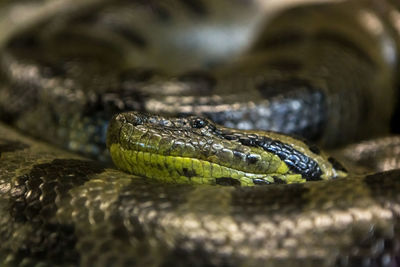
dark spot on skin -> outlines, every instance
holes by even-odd
[[[9,152],[13,152],[24,149],[29,148],[29,145],[26,144],[18,141],[13,140],[9,140],[1,138],[0,139],[0,158],[2,154],[2,153]]]
[[[234,141],[238,140],[238,137],[234,135],[224,135],[223,137],[228,140],[230,141],[234,140]]]
[[[162,169],[165,167],[163,166],[159,163],[157,163],[157,168],[161,170]]]
[[[274,183],[279,184],[286,184],[286,182],[280,178],[276,176],[273,176],[274,182]]]
[[[338,162],[335,158],[331,157],[329,157],[328,160],[332,165],[334,169],[342,171],[347,172],[347,171],[340,162]]]
[[[239,159],[243,159],[245,156],[245,154],[241,152],[237,151],[234,150],[233,153],[234,157],[238,158]]]
[[[240,136],[239,138],[239,142],[243,144],[243,145],[250,146],[254,146],[254,142],[253,142],[254,140],[250,138],[244,136]]]
[[[240,181],[236,179],[229,177],[222,177],[220,178],[216,178],[216,183],[217,185],[228,186],[240,186]]]
[[[255,178],[257,179],[253,179],[253,183],[256,185],[267,185],[272,184],[268,181],[263,179],[259,179]]]
[[[322,172],[317,162],[307,156],[299,151],[298,151],[291,146],[280,141],[269,138],[262,136],[252,135],[251,134],[244,136],[239,136],[238,141],[242,144],[248,146],[257,147],[261,147],[266,151],[272,153],[276,155],[287,164],[290,169],[295,173],[300,174],[308,181],[313,180],[320,180],[321,178]],[[256,158],[250,157],[250,160],[247,155],[246,159],[250,163],[255,163]],[[234,151],[233,153],[235,157],[239,157],[239,155],[242,160],[241,153]],[[229,133],[221,133],[222,137],[226,138],[224,137]],[[316,154],[316,149],[311,147],[315,152]]]
[[[183,174],[185,176],[189,178],[197,176],[197,173],[195,171],[187,169],[188,168],[182,168]]]
[[[253,164],[257,163],[259,159],[256,155],[250,154],[246,156],[246,160],[249,164]]]
[[[184,125],[188,124],[193,128],[198,129],[205,128],[206,130],[207,131],[212,132],[216,135],[220,135],[221,134],[219,130],[218,131],[214,123],[206,119],[199,117],[192,117],[190,118],[181,120]]]
[[[30,171],[16,178],[15,185],[11,191],[9,202],[10,214],[16,222],[21,223],[30,229],[31,234],[25,237],[24,246],[18,247],[17,256],[21,258],[26,258],[37,259],[41,261],[45,260],[56,265],[63,264],[77,266],[81,258],[76,250],[77,235],[73,225],[57,223],[54,217],[58,208],[56,202],[65,200],[70,198],[70,190],[79,186],[91,179],[92,175],[103,172],[104,168],[100,165],[93,162],[73,159],[56,159],[49,163],[39,164],[33,166]]]
[[[208,123],[204,120],[200,118],[197,118],[193,120],[191,124],[193,128],[202,128],[206,126],[207,124]]]

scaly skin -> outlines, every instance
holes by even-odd
[[[252,127],[299,134],[326,144],[335,144],[386,133],[396,97],[398,36],[396,30],[399,14],[394,1],[311,0],[305,1],[277,0],[264,1],[198,0],[132,1],[118,0],[6,0],[0,4],[0,118],[27,134],[35,136],[64,148],[86,154],[107,162],[108,153],[105,149],[105,130],[112,115],[122,111],[131,110],[171,114],[192,114],[203,115],[231,127],[247,129]],[[0,265],[19,266],[135,266],[394,266],[398,264],[399,247],[400,174],[398,170],[358,176],[351,174],[344,178],[298,184],[245,187],[172,184],[130,175],[32,140],[0,124]],[[255,134],[261,137],[263,133],[244,134],[245,150],[257,156],[246,160],[237,160],[238,171],[255,174],[262,165],[247,164],[263,154],[273,164],[267,168],[288,178],[299,177],[282,158],[252,145]],[[370,156],[361,154],[361,161],[378,171],[392,161],[376,161],[378,165],[370,164]],[[312,158],[324,173],[331,169],[313,151]],[[207,161],[219,167],[227,163],[206,153]],[[122,152],[127,142],[116,139],[110,144]],[[389,139],[394,158],[399,157],[395,139]],[[179,179],[188,180],[183,167],[179,165]],[[215,183],[236,183],[217,176]],[[242,145],[229,141],[232,153]],[[312,171],[300,179],[319,177]],[[208,168],[195,168],[196,173],[207,172]],[[273,182],[268,174],[262,182]],[[158,176],[166,174],[161,165]],[[289,143],[287,137],[281,136],[283,143]]]
[[[118,114],[112,119],[108,130],[107,143],[112,158],[116,166],[123,170],[138,175],[175,183],[246,185],[304,182],[308,180],[324,180],[346,176],[344,169],[337,163],[334,169],[334,160],[330,159],[314,146],[310,146],[301,141],[285,135],[270,132],[237,130],[219,126],[208,120],[200,117],[178,118],[168,118],[133,112]]]
[[[299,184],[246,187],[168,184],[134,176],[115,170],[106,168],[102,165],[24,137],[4,125],[0,125],[0,228],[1,245],[0,256],[2,266],[98,266],[277,266],[395,266],[399,256],[400,227],[400,171],[394,171],[365,176],[350,176],[345,178]]]

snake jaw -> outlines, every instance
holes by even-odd
[[[334,178],[340,175],[318,150],[309,147],[299,140],[275,133],[251,131],[241,131],[216,125],[210,120],[195,116],[183,118],[168,118],[136,112],[127,112],[115,116],[110,123],[107,138],[107,144],[114,162],[119,168],[137,175],[168,180],[173,177],[173,182],[218,184],[218,181],[225,184],[229,179],[238,180],[241,185],[250,185],[281,182],[285,183],[302,182],[309,180],[321,180]]]

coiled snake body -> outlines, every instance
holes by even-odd
[[[338,154],[348,171],[307,143],[277,134],[267,135],[247,129],[270,130],[299,135],[329,147],[363,138],[388,134],[390,121],[396,103],[397,23],[399,16],[395,3],[376,1],[148,1],[64,0],[44,1],[6,1],[0,4],[0,37],[1,59],[0,115],[3,120],[17,128],[19,132],[4,125],[0,126],[0,259],[3,265],[16,266],[189,266],[395,266],[399,265],[400,170],[398,160],[399,139],[394,136],[351,146]],[[116,165],[144,176],[157,176],[165,182],[130,175],[109,167],[109,158],[105,145],[108,122],[115,113],[128,110],[175,115],[196,115],[190,119],[171,120],[128,112],[117,120],[130,123],[111,127],[108,140]],[[100,161],[91,161],[28,138],[27,134]],[[140,142],[131,142],[135,125],[141,127]],[[195,137],[207,136],[201,150],[194,148]],[[202,182],[229,186],[215,186],[174,183],[180,180],[196,183]],[[218,127],[198,115],[240,130]],[[156,122],[158,126],[139,126],[146,120]],[[173,145],[163,144],[159,136],[167,136]],[[176,157],[184,158],[197,157],[195,161],[179,161]],[[277,184],[322,179],[299,184]],[[258,172],[265,169],[272,172],[265,176]],[[162,159],[153,160],[154,150]],[[243,185],[264,184],[256,187],[239,187]],[[270,159],[267,166],[260,154]],[[137,162],[139,151],[144,161]],[[203,180],[210,175],[217,179]],[[181,164],[172,171],[173,164]]]

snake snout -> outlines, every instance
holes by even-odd
[[[107,133],[106,141],[106,145],[108,149],[110,148],[112,144],[120,142],[119,141],[119,136],[120,130],[122,126],[126,121],[125,115],[124,117],[123,114],[117,114],[119,115],[114,115],[110,121],[108,126]]]
[[[113,116],[113,117],[110,121],[107,132],[107,136],[106,143],[107,148],[110,148],[111,145],[120,143],[122,138],[121,133],[122,128],[127,126],[130,125],[131,127],[134,126],[138,125],[143,124],[144,120],[144,118],[139,114],[135,112],[126,112],[124,113],[118,114]]]

